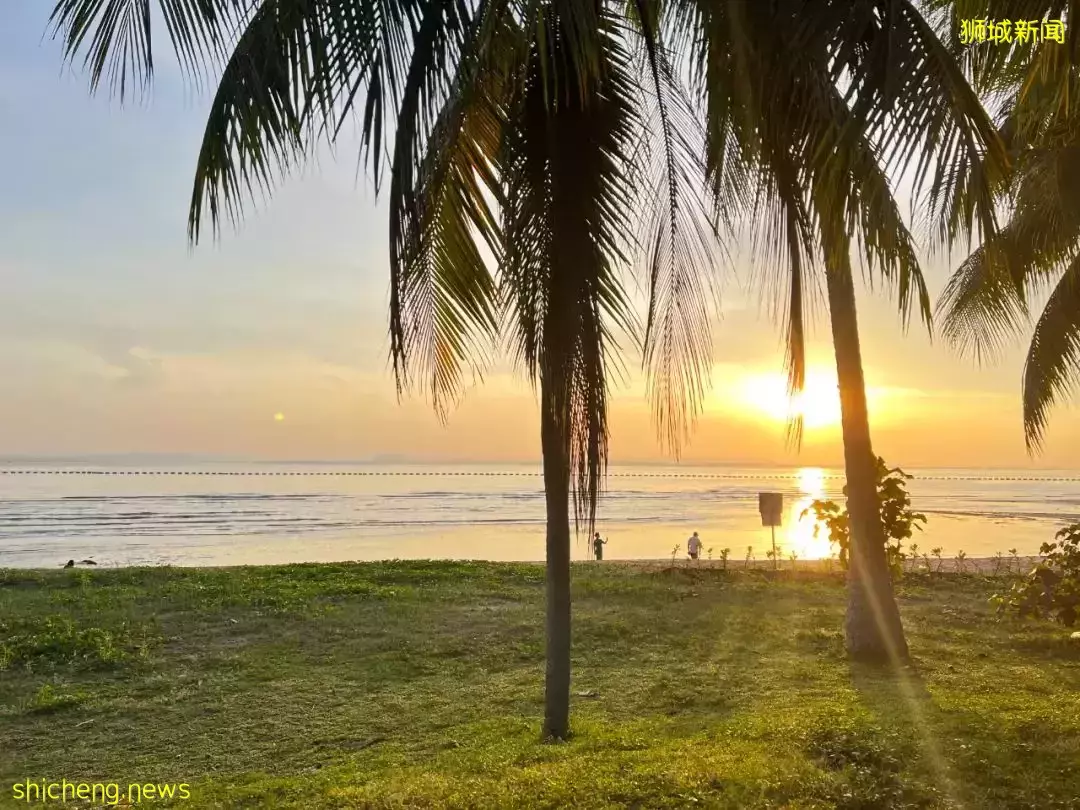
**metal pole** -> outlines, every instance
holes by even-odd
[[[778,563],[776,550],[775,535],[775,526],[771,526],[772,546],[774,566],[774,570],[778,569]]]

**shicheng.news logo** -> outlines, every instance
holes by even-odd
[[[12,795],[15,801],[30,804],[41,804],[84,801],[96,806],[107,806],[130,805],[161,800],[188,800],[191,795],[189,783],[130,783],[125,786],[114,782],[70,782],[64,779],[58,782],[45,779],[35,780],[27,779],[11,785]]]

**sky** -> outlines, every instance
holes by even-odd
[[[492,367],[442,424],[421,396],[398,399],[387,360],[388,264],[386,207],[358,166],[354,140],[321,154],[250,211],[240,227],[190,249],[185,229],[192,174],[210,95],[186,85],[166,50],[160,50],[155,85],[149,97],[121,104],[104,92],[92,97],[80,66],[63,67],[59,45],[47,35],[48,2],[7,4],[0,34],[0,255],[0,456],[174,453],[274,459],[363,459],[393,457],[437,461],[532,461],[539,457],[538,411],[532,389],[503,362]],[[1021,340],[992,366],[980,368],[916,325],[905,334],[889,299],[862,290],[860,320],[875,449],[892,463],[908,466],[1071,467],[1080,427],[1076,411],[1065,405],[1054,411],[1044,453],[1033,460],[1024,449],[1020,412]],[[737,255],[721,286],[721,306],[712,327],[714,368],[704,411],[681,457],[684,463],[836,465],[842,461],[833,365],[825,315],[819,311],[812,338],[806,438],[798,453],[784,442],[783,355],[779,328],[750,286],[749,257]],[[614,387],[611,411],[612,463],[671,461],[656,437],[636,352],[628,352],[628,378]],[[949,276],[949,260],[926,256],[923,267],[935,298]]]

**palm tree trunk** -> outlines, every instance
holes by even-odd
[[[541,436],[546,506],[546,662],[544,738],[567,739],[569,732],[570,659],[571,635],[569,490],[570,470],[569,437],[569,413],[560,413],[562,397],[552,396],[549,383],[541,377]]]
[[[905,661],[909,655],[887,562],[884,530],[881,522],[876,480],[876,457],[872,449],[857,320],[855,290],[849,265],[826,273],[832,333],[840,393],[851,544],[849,559],[846,634],[849,653],[859,660]]]

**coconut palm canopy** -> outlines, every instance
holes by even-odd
[[[996,237],[986,239],[957,269],[938,304],[946,338],[961,350],[981,360],[995,358],[1010,339],[1031,329],[1033,300],[1045,301],[1034,321],[1023,373],[1023,421],[1028,450],[1034,452],[1040,449],[1053,405],[1067,396],[1080,380],[1080,125],[1078,101],[1080,90],[1080,29],[1065,26],[1064,44],[1052,40],[1006,46],[991,43],[968,48],[968,65],[978,86],[995,107],[1001,136],[1010,153],[1013,169],[996,188],[998,202],[1010,215]],[[1077,19],[1071,2],[971,0],[957,4],[956,14],[974,18],[1036,20]]]
[[[193,240],[242,214],[245,206],[355,119],[372,179],[389,195],[391,262],[390,350],[400,388],[423,388],[442,410],[460,393],[465,371],[496,345],[507,344],[552,411],[574,468],[579,516],[593,517],[606,455],[607,379],[621,335],[640,342],[660,436],[676,449],[697,415],[710,364],[710,307],[719,255],[747,226],[761,278],[782,302],[790,386],[798,391],[804,379],[804,319],[824,269],[848,273],[853,252],[870,274],[887,279],[905,316],[913,308],[929,321],[929,305],[911,235],[890,190],[888,175],[911,169],[941,237],[948,241],[979,223],[992,233],[992,191],[1006,159],[989,121],[924,8],[895,0],[761,0],[753,3],[706,0],[98,0],[60,0],[51,19],[70,59],[84,61],[92,83],[124,96],[150,83],[163,31],[187,73],[216,85],[196,168],[188,231]],[[635,311],[622,274],[633,267],[649,296],[646,311]]]

